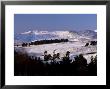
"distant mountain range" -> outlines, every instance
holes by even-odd
[[[79,35],[91,38],[96,39],[97,37],[97,30],[91,31],[93,30],[86,30],[78,32]]]
[[[96,31],[89,30],[86,30],[82,31],[29,31],[18,34],[15,34],[14,37],[15,43],[25,42],[29,42],[37,40],[44,40],[48,39],[46,40],[53,39],[63,39],[61,38],[66,39],[67,39],[71,41],[82,41],[86,40],[95,39],[97,38],[97,31],[95,30]]]

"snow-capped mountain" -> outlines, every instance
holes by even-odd
[[[31,34],[32,31],[28,31],[26,32],[20,34]]]
[[[96,39],[97,37],[97,32],[96,31],[98,30],[91,31],[93,30],[86,30],[78,32],[79,35],[85,37]]]
[[[97,35],[97,33],[93,31],[89,30],[81,31],[78,32],[74,31],[39,31],[35,30],[37,31],[29,31],[22,33],[18,34],[14,34],[16,35],[14,36],[16,41],[25,42],[29,42],[37,40],[43,40],[48,39],[46,40],[53,39],[67,39],[71,41],[84,41],[90,39],[96,39]]]
[[[94,32],[97,32],[97,30],[94,30]]]

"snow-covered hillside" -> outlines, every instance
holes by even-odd
[[[93,38],[91,39],[96,39],[97,37],[97,30],[91,31],[93,30],[86,30],[78,32],[78,34],[84,37]]]
[[[84,54],[88,59],[89,60],[87,60],[89,64],[90,60],[90,56],[89,57],[89,59],[88,56],[86,55],[91,55],[96,56],[97,48],[96,46],[90,46],[86,47],[84,46],[85,44],[84,43],[74,42],[69,42],[65,43],[60,43],[46,44],[34,46],[28,47],[15,47],[15,51],[16,50],[20,52],[26,53],[31,56],[34,56],[39,57],[43,59],[43,56],[41,55],[44,55],[44,51],[45,51],[49,52],[47,53],[53,55],[53,51],[55,50],[55,53],[60,53],[60,57],[64,57],[67,51],[70,51],[70,56],[71,60],[75,58],[74,57],[75,55]],[[93,53],[94,51],[95,55],[93,54],[86,54],[89,53]]]
[[[97,37],[97,33],[96,31],[86,30],[84,31],[78,31],[80,32],[72,31],[49,31],[51,32],[47,31],[30,31],[18,34],[15,34],[15,44],[22,44],[22,42],[29,42],[37,40],[43,40],[47,39],[45,40],[54,39],[67,39],[70,41],[68,42],[54,43],[50,44],[34,45],[28,46],[30,47],[24,47],[20,46],[16,47],[15,45],[15,50],[23,53],[27,53],[28,55],[36,57],[40,57],[43,61],[43,57],[44,51],[47,51],[49,55],[50,54],[53,55],[53,51],[55,50],[55,53],[60,53],[60,57],[64,57],[67,51],[71,52],[70,53],[70,60],[74,60],[74,58],[76,55],[83,54],[86,59],[87,57],[87,61],[89,64],[91,57],[92,56],[96,56],[97,54],[97,47],[95,44],[94,46],[90,45],[86,47],[85,46],[86,43],[91,41],[92,40],[98,40],[96,39]]]
[[[94,39],[96,39],[97,35],[97,33],[93,31],[89,30],[81,31],[78,32],[74,31],[39,31],[35,30],[37,31],[29,31],[18,34],[16,34],[15,33],[14,38],[16,41],[17,43],[17,41],[22,42],[29,42],[37,40],[43,40],[47,39],[45,40],[54,39],[63,39],[61,38],[66,39],[67,39],[71,41],[86,41]]]

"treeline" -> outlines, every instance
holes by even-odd
[[[28,43],[22,43],[22,45],[23,47],[33,45],[37,45],[46,44],[57,43],[64,42],[68,42],[68,39],[53,39],[49,40],[44,40],[36,41]]]
[[[82,54],[78,55],[75,57],[75,61],[72,62],[69,58],[69,53],[71,52],[67,51],[64,57],[62,58],[63,60],[59,62],[55,62],[55,55],[54,55],[50,57],[48,57],[52,59],[47,59],[46,55],[47,57],[49,54],[47,56],[45,51],[44,54],[45,52],[44,59],[46,60],[42,61],[40,57],[31,57],[25,54],[15,52],[14,59],[14,75],[17,76],[96,76],[97,74],[97,56],[95,57],[91,56],[91,61],[88,65],[87,62],[88,61],[84,58]],[[51,63],[46,62],[45,64],[44,61],[49,61],[47,60],[52,60]],[[56,57],[59,58],[59,55],[61,54],[57,54]]]
[[[97,45],[97,41],[91,41],[85,44],[85,46],[86,46],[93,45],[91,46]]]

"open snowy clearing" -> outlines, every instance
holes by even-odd
[[[23,53],[26,53],[30,56],[39,57],[43,60],[44,51],[47,51],[47,53],[53,55],[53,51],[55,51],[55,53],[60,53],[60,57],[64,57],[67,51],[70,51],[70,60],[74,60],[74,58],[76,55],[83,54],[86,59],[87,59],[87,63],[91,62],[90,61],[91,56],[95,57],[96,55],[97,46],[93,46],[89,45],[90,46],[85,47],[85,43],[79,42],[63,42],[61,43],[46,44],[40,45],[33,45],[29,47],[22,47],[18,46],[20,47],[15,47],[15,50]],[[92,54],[87,54],[90,53]]]

